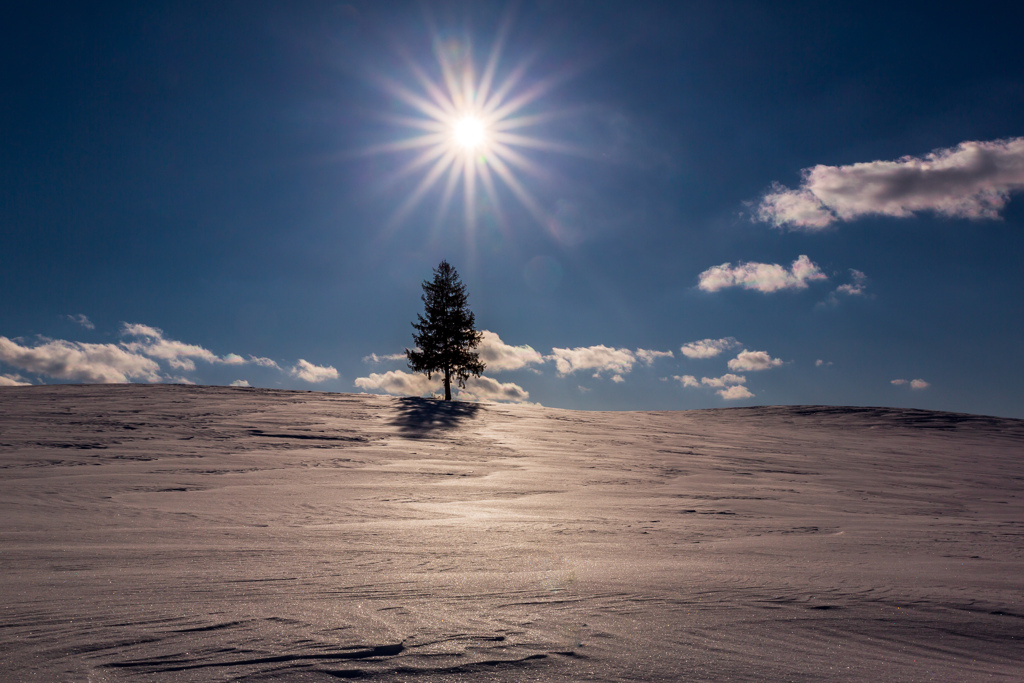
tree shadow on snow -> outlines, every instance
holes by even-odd
[[[420,437],[427,436],[433,432],[447,430],[458,426],[463,422],[473,417],[483,407],[477,403],[405,397],[398,399],[398,411],[392,422],[405,436]]]

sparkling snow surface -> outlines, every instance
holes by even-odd
[[[253,389],[146,385],[0,388],[0,681],[323,681],[353,678],[384,681],[1021,680],[1024,676],[1024,421],[899,409],[804,407],[745,408],[683,412],[577,412],[547,408]]]

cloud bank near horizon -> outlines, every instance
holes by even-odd
[[[938,149],[922,157],[905,156],[895,161],[872,161],[843,166],[818,165],[803,171],[799,188],[791,189],[777,183],[764,195],[755,211],[754,219],[782,228],[814,232],[822,230],[838,222],[849,222],[862,217],[875,215],[903,218],[926,212],[948,217],[973,219],[997,219],[1013,193],[1024,190],[1024,137],[988,141],[965,141],[952,148]]]
[[[40,337],[34,344],[21,338],[0,337],[0,370],[16,369],[26,374],[0,373],[0,386],[28,385],[53,379],[89,383],[116,383],[139,382],[196,384],[199,364],[234,368],[255,367],[274,369],[283,375],[314,384],[339,379],[339,371],[333,366],[316,364],[301,358],[292,365],[283,365],[270,358],[230,353],[221,356],[202,346],[170,338],[160,328],[140,323],[122,323],[118,331],[123,340],[116,343],[90,343]],[[483,329],[481,351],[495,371],[526,370],[542,375],[540,367],[552,360],[558,378],[585,372],[597,379],[607,379],[618,385],[635,368],[677,358],[672,350],[614,348],[602,344],[569,348],[553,348],[551,355],[543,355],[530,345],[507,345],[497,333]],[[397,369],[356,378],[353,384],[360,389],[399,395],[420,396],[441,393],[441,380]],[[519,384],[485,376],[469,379],[465,388],[456,390],[456,399],[530,403],[530,392]],[[718,377],[673,376],[685,386],[711,387],[727,400],[753,397],[753,393],[743,386],[747,378],[729,373]],[[713,358],[741,344],[733,337],[692,341],[680,347],[682,361]],[[725,365],[738,372],[763,370],[783,364],[781,359],[772,358],[766,351],[742,351]],[[368,363],[405,360],[405,354],[370,354],[362,359]],[[234,376],[228,386],[254,386],[249,378]]]
[[[249,365],[279,370],[312,384],[338,378],[338,371],[330,366],[317,366],[303,359],[287,370],[272,359],[250,355],[247,359],[233,352],[220,357],[205,347],[168,338],[161,329],[149,325],[124,322],[118,333],[127,340],[119,343],[92,343],[43,338],[36,345],[29,345],[19,338],[15,340],[0,336],[0,362],[42,378],[90,383],[166,382],[194,384],[192,379],[165,371],[161,363],[171,370],[179,372],[193,372],[197,370],[196,360],[212,365],[242,366]],[[22,376],[6,374],[0,377],[0,386],[32,384]],[[88,319],[84,315],[68,317],[79,324]]]
[[[367,377],[360,377],[355,380],[355,386],[367,391],[381,391],[394,395],[419,396],[440,394],[443,390],[442,380],[436,373],[432,379],[423,374],[406,372],[402,370],[392,370],[384,373],[372,373]],[[520,403],[529,402],[529,393],[518,385],[510,382],[503,383],[486,376],[468,378],[464,390],[453,386],[457,398],[468,400]]]
[[[134,378],[149,382],[160,382],[160,365],[152,359],[113,344],[99,344],[54,340],[46,340],[35,346],[25,346],[5,337],[0,337],[0,361],[23,371],[56,379],[94,383],[125,383]]]

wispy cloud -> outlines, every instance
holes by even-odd
[[[891,380],[891,384],[899,386],[909,386],[910,389],[917,390],[922,390],[930,387],[930,383],[922,379],[915,379],[911,380],[901,379]]]
[[[727,364],[729,369],[738,372],[766,370],[783,364],[782,360],[777,358],[773,358],[765,351],[750,351],[745,349],[738,354],[736,358],[730,360]]]
[[[134,378],[156,383],[160,379],[158,363],[150,358],[113,344],[94,344],[73,342],[62,340],[48,340],[33,347],[23,346],[5,337],[0,337],[0,361],[23,371],[58,379],[96,383],[124,383]]]
[[[734,385],[745,384],[746,380],[745,376],[736,375],[731,373],[727,373],[719,377],[712,378],[706,377],[702,378],[701,383],[704,385],[715,388],[719,388]]]
[[[737,347],[741,344],[733,337],[728,337],[719,339],[705,339],[684,344],[681,348],[683,355],[691,359],[705,359],[714,357],[719,355],[726,350]]]
[[[120,335],[139,339],[132,342],[122,342],[121,346],[130,352],[164,360],[173,368],[193,372],[196,368],[194,358],[210,363],[237,363],[234,359],[243,362],[241,358],[230,353],[228,359],[222,359],[212,352],[200,346],[165,338],[162,330],[148,325],[123,323]]]
[[[19,375],[15,374],[5,374],[0,376],[0,386],[29,386],[32,384]]]
[[[865,294],[867,278],[864,272],[854,269],[850,269],[851,278],[851,282],[846,284],[841,285],[837,288],[836,292],[852,296],[862,296]]]
[[[482,339],[477,351],[480,357],[485,362],[487,371],[496,372],[520,369],[535,364],[540,364],[544,362],[543,356],[529,345],[511,346],[502,341],[498,334],[482,329]]]
[[[825,361],[821,359],[817,359],[815,362],[815,366],[818,367],[825,367],[833,365],[834,364],[830,361]]]
[[[307,382],[314,383],[319,383],[339,377],[338,371],[333,366],[318,366],[303,359],[299,359],[294,367],[290,370],[290,374]]]
[[[671,350],[667,351],[662,351],[642,349],[638,348],[635,353],[636,359],[648,366],[652,365],[654,361],[660,358],[674,358],[674,354]]]
[[[1024,137],[989,141],[965,141],[952,148],[938,149],[923,157],[906,156],[894,161],[872,161],[843,166],[818,165],[804,170],[801,185],[795,190],[776,184],[762,199],[755,213],[756,219],[782,227],[811,231],[821,230],[838,221],[850,221],[869,215],[908,217],[921,212],[932,212],[940,215],[973,219],[997,219],[1012,193],[1024,189]]]
[[[713,292],[732,287],[740,287],[768,293],[784,290],[799,290],[808,288],[808,282],[826,280],[827,276],[805,255],[800,255],[788,269],[780,265],[754,262],[740,263],[735,266],[728,262],[708,269],[699,275],[699,288],[704,291]]]
[[[94,330],[96,325],[90,321],[88,317],[83,314],[78,314],[74,315],[67,315],[66,317],[70,320],[80,325],[85,329]]]
[[[555,361],[558,374],[563,376],[580,371],[593,371],[595,377],[600,377],[601,373],[610,373],[619,375],[629,373],[636,361],[636,357],[630,349],[609,347],[602,345],[572,348],[554,348],[549,358]]]
[[[402,361],[407,359],[406,353],[386,354],[381,355],[374,353],[372,353],[362,358],[363,363],[372,363],[376,364],[386,362]]]
[[[839,305],[841,296],[858,297],[870,297],[867,293],[867,276],[861,271],[854,269],[850,269],[850,282],[840,285],[827,296],[818,306],[823,307],[831,307]]]

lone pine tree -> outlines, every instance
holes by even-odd
[[[436,373],[443,375],[446,402],[451,400],[451,382],[453,377],[463,389],[471,374],[480,377],[486,366],[473,350],[479,345],[483,334],[474,329],[475,317],[468,307],[466,290],[455,269],[444,260],[434,270],[434,280],[422,282],[425,316],[417,314],[418,321],[411,324],[417,330],[413,335],[416,348],[406,350],[409,366],[413,371],[426,373],[429,379]]]

